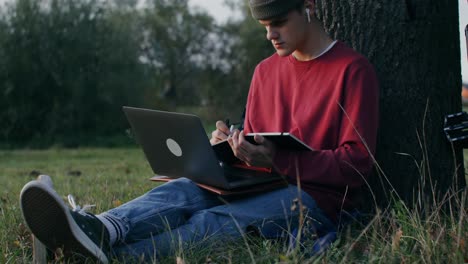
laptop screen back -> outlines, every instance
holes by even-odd
[[[153,110],[129,107],[122,107],[131,125],[137,141],[141,146],[150,165],[155,174],[168,176],[172,178],[186,177],[198,182],[222,188],[228,186],[227,181],[223,174],[223,170],[220,166],[203,127],[200,118],[194,115]]]

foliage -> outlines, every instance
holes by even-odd
[[[238,113],[242,111],[244,107],[251,79],[256,65],[263,59],[273,54],[274,50],[271,44],[266,39],[265,29],[256,21],[252,19],[248,5],[248,1],[243,1],[237,2],[231,1],[232,8],[242,10],[241,17],[239,20],[229,21],[219,29],[218,36],[223,47],[220,51],[220,56],[225,62],[226,68],[214,69],[212,74],[206,77],[214,81],[210,84],[215,87],[207,86],[206,93],[214,105],[221,107],[222,112],[228,113],[232,118],[237,118]]]
[[[168,1],[155,0],[153,1],[148,1],[148,8],[144,10],[142,21],[144,31],[143,48],[143,59],[157,76],[158,94],[170,104],[196,104],[201,100],[199,88],[194,80],[200,71],[200,67],[204,62],[214,43],[209,39],[213,26],[213,19],[205,14],[193,14],[189,12],[187,0]]]
[[[160,0],[148,1],[140,8],[135,1],[16,0],[8,2],[0,17],[0,92],[0,121],[3,125],[0,129],[0,147],[45,147],[56,144],[68,147],[104,143],[108,145],[112,138],[122,138],[127,124],[121,111],[121,106],[129,105],[171,110],[190,110],[210,122],[232,114],[237,119],[244,107],[251,74],[256,63],[271,52],[259,31],[262,27],[252,26],[254,22],[249,16],[222,26],[216,25],[210,16],[202,12],[190,12],[187,0],[167,1]]]
[[[3,125],[0,133],[2,141],[14,145],[32,141],[45,146],[58,141],[67,146],[78,145],[82,139],[112,134],[123,129],[120,110],[120,105],[140,103],[144,88],[148,85],[149,76],[138,60],[138,50],[139,36],[134,34],[137,27],[137,21],[124,12],[107,8],[103,2],[95,0],[85,1],[60,0],[46,1],[19,0],[9,6],[8,11],[2,22],[6,28],[0,49],[3,56],[0,77],[0,85],[2,92],[0,99],[0,119]]]

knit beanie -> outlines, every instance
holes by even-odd
[[[256,20],[262,20],[271,18],[276,16],[281,15],[286,13],[292,9],[298,4],[305,0],[249,0],[249,3],[252,15]]]

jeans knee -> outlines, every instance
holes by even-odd
[[[178,178],[171,181],[166,184],[170,184],[183,187],[186,186],[192,186],[196,185],[193,181],[187,178],[181,177],[183,178]]]
[[[196,227],[199,232],[204,235],[212,235],[233,236],[237,236],[245,230],[240,230],[242,224],[241,224],[229,214],[220,212],[216,212],[208,210],[203,210],[196,213],[190,218],[188,222],[195,227]]]
[[[194,182],[189,179],[185,178],[178,178],[164,184],[153,189],[151,192],[160,195],[162,194],[168,196],[166,197],[182,196],[186,196],[183,194],[187,194],[189,196],[193,196],[199,193],[201,191],[198,187]]]

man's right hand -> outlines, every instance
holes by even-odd
[[[223,141],[227,139],[231,133],[231,132],[227,125],[222,121],[217,121],[216,124],[216,130],[214,130],[211,134],[211,135],[210,143],[213,145],[221,141]]]

